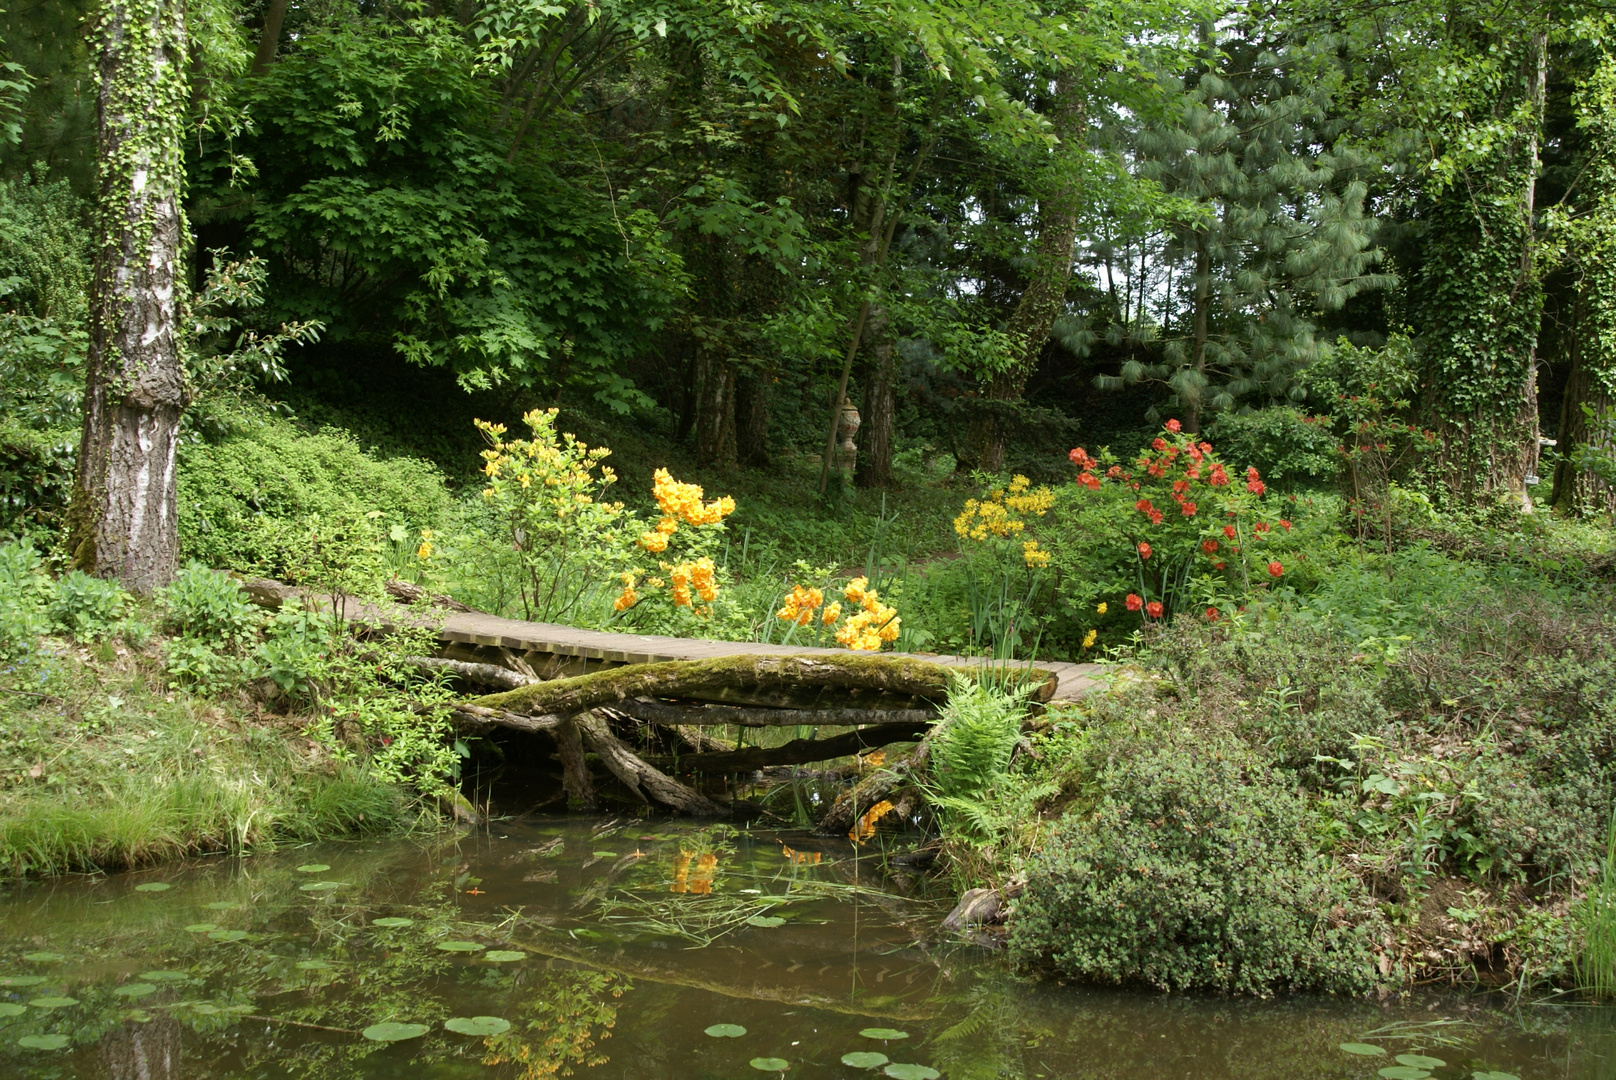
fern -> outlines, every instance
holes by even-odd
[[[1047,785],[1015,791],[1015,799],[1002,798],[1015,748],[1021,741],[1020,725],[1029,691],[1025,688],[1010,690],[966,677],[956,677],[937,728],[931,737],[930,778],[925,785],[928,798],[954,832],[980,840],[990,840],[1007,831],[1030,801],[1051,794]]]

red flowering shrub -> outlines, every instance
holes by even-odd
[[[1057,515],[1063,572],[1070,579],[1094,582],[1093,599],[1128,590],[1123,607],[1147,621],[1165,618],[1178,611],[1197,608],[1213,597],[1239,597],[1282,576],[1284,566],[1265,549],[1291,529],[1291,521],[1266,512],[1268,491],[1257,468],[1245,467],[1243,485],[1231,482],[1234,469],[1220,460],[1211,445],[1183,432],[1178,422],[1170,421],[1148,447],[1127,463],[1077,447],[1068,456],[1080,469],[1075,488],[1069,488]]]

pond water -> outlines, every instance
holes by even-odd
[[[536,818],[495,824],[491,832],[432,841],[321,845],[238,860],[199,860],[142,873],[26,884],[0,891],[0,1079],[320,1078],[661,1078],[828,1077],[1067,1078],[1071,1077],[1322,1078],[1518,1076],[1521,1080],[1616,1076],[1616,1029],[1609,1010],[1433,996],[1378,1003],[1305,997],[1268,1002],[1172,997],[1030,983],[1011,976],[998,954],[938,933],[948,898],[928,894],[925,881],[886,869],[877,844],[860,849],[795,833],[641,820],[589,821]]]

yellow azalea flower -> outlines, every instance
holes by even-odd
[[[1107,602],[1102,601],[1097,604],[1096,610],[1097,614],[1103,615],[1107,613],[1108,607]]]
[[[844,598],[857,604],[863,600],[868,584],[868,579],[862,576],[849,581],[844,590]]]
[[[828,626],[834,623],[840,618],[842,610],[840,604],[834,602],[825,607],[821,614],[821,618],[822,624]]]
[[[1091,629],[1087,631],[1081,646],[1085,649],[1089,649],[1094,645],[1097,638],[1097,630]]]
[[[644,532],[639,539],[639,544],[647,551],[657,553],[664,551],[668,545],[668,540],[666,534],[656,531]]]
[[[417,558],[423,560],[427,559],[431,556],[433,549],[432,544],[427,541],[423,541],[418,548],[417,553]]]

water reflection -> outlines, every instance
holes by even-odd
[[[1610,1010],[1529,1005],[1512,1013],[1475,998],[1379,1003],[1309,998],[1264,1002],[1174,998],[1027,983],[1005,973],[997,957],[937,936],[944,901],[926,897],[924,880],[887,877],[878,853],[792,835],[640,822],[532,822],[424,846],[409,842],[339,846],[127,876],[18,886],[0,895],[0,1076],[22,1080],[187,1080],[194,1078],[538,1078],[593,1075],[642,1079],[752,1076],[751,1059],[784,1059],[792,1076],[839,1078],[881,1074],[841,1064],[845,1054],[921,1066],[958,1079],[1079,1077],[1373,1078],[1399,1054],[1422,1054],[1434,1080],[1499,1070],[1526,1079],[1612,1076]],[[1341,1043],[1366,1041],[1385,1051],[1378,1059],[1345,1053]]]

